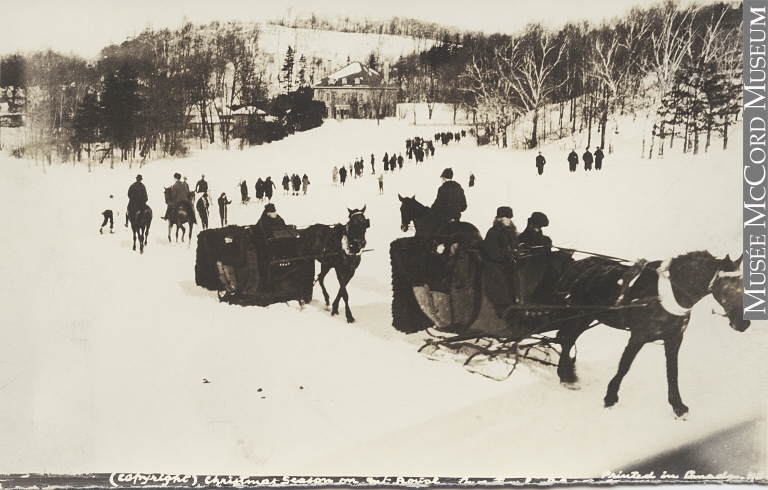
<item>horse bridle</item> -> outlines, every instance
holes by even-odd
[[[356,211],[350,215],[349,219],[345,226],[344,233],[342,237],[342,248],[346,255],[353,256],[360,256],[363,252],[362,247],[358,253],[351,253],[349,246],[349,226],[354,216],[359,214],[364,216],[364,213],[361,211]],[[370,220],[365,218],[365,228],[370,227]]]
[[[692,307],[686,309],[680,305],[674,297],[672,289],[672,282],[669,271],[669,268],[673,259],[669,258],[662,262],[657,271],[659,277],[658,286],[658,294],[660,303],[664,310],[673,315],[678,316],[685,316],[691,311]],[[725,277],[737,277],[743,273],[740,271],[725,272],[718,268],[709,283],[707,287],[705,296],[712,293],[714,284],[717,279]],[[690,298],[696,297],[678,285],[675,285],[677,289]]]

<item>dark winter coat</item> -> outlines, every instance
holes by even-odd
[[[536,158],[536,166],[539,167],[540,167],[546,164],[546,161],[543,155],[538,155]]]
[[[242,200],[245,201],[248,197],[248,189],[246,181],[245,180],[241,183],[240,187]]]
[[[347,173],[346,169],[342,166],[339,170],[339,177],[341,182],[344,183],[346,179]]]
[[[437,197],[431,207],[432,211],[436,214],[446,219],[453,219],[458,221],[461,217],[461,213],[467,209],[467,203],[463,189],[460,184],[452,180],[448,180],[442,184],[437,193]]]
[[[208,197],[204,196],[197,201],[196,208],[201,217],[208,214],[208,211],[210,204]]]
[[[171,202],[168,204],[175,205],[181,202],[189,202],[189,188],[187,184],[180,181],[176,181],[171,187]]]
[[[289,190],[290,184],[290,179],[286,174],[282,180],[282,185],[285,191]]]
[[[531,248],[530,253],[542,253],[550,251],[550,248],[552,244],[552,240],[548,236],[544,235],[541,229],[537,229],[529,223],[525,230],[518,236],[519,242]]]
[[[488,231],[483,242],[483,285],[486,295],[491,303],[505,306],[513,304],[515,300],[515,285],[513,261],[517,253],[518,241],[515,226],[505,227],[498,219]]]
[[[256,199],[260,200],[263,198],[264,194],[264,183],[263,181],[260,177],[255,184]]]
[[[292,179],[293,188],[295,192],[299,191],[301,187],[301,179],[298,175],[294,175]]]
[[[604,158],[604,154],[601,149],[597,149],[594,155],[596,165],[601,165]]]
[[[266,245],[268,239],[273,238],[274,231],[287,229],[287,226],[282,217],[278,215],[274,218],[270,217],[265,210],[255,226],[252,232],[256,238]]]
[[[475,183],[476,178],[475,178],[474,174],[471,174],[469,178],[469,187],[473,187]]]
[[[593,157],[592,153],[587,150],[582,156],[583,162],[584,160],[585,165],[590,166],[593,162]]]
[[[276,187],[274,183],[271,179],[271,177],[268,177],[264,182],[263,184],[264,194],[267,199],[271,199],[272,195],[273,195],[273,191]]]
[[[208,191],[208,183],[203,179],[201,179],[196,185],[195,192],[204,193]]]
[[[139,181],[136,181],[129,187],[128,192],[129,203],[128,206],[130,210],[135,206],[139,206],[144,205],[148,201],[148,197],[146,189],[143,183]]]
[[[219,199],[218,197],[218,202],[219,212],[222,217],[226,215],[227,205],[232,203],[228,199],[224,197],[220,197]]]
[[[577,166],[579,161],[577,153],[573,150],[568,156],[568,161],[571,167],[575,168]]]

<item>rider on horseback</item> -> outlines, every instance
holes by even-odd
[[[463,189],[458,182],[453,181],[453,172],[451,168],[445,168],[440,177],[443,182],[438,190],[436,199],[431,207],[432,212],[446,222],[455,221],[459,221],[461,217],[461,213],[467,209],[467,203]]]
[[[129,203],[127,207],[126,220],[125,226],[127,227],[128,225],[129,216],[136,211],[143,212],[145,204],[148,200],[147,190],[142,182],[142,177],[140,174],[136,176],[136,181],[129,187],[128,192]]]
[[[174,177],[175,181],[170,190],[170,198],[167,203],[167,209],[163,219],[167,220],[171,218],[172,210],[176,208],[179,204],[186,206],[188,214],[194,218],[194,210],[189,200],[190,196],[189,185],[185,182],[181,182],[181,175],[175,172]]]

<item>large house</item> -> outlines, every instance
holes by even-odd
[[[378,117],[390,117],[395,115],[398,89],[396,85],[389,83],[389,66],[385,63],[383,75],[359,62],[355,62],[324,78],[313,87],[315,100],[323,101],[326,105],[327,111],[326,117],[338,119],[361,118],[376,118],[378,109]]]

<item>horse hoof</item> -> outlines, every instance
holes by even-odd
[[[350,323],[354,323],[355,321],[355,319],[351,317],[349,317],[348,319],[347,317],[347,322]]]
[[[689,410],[688,407],[684,406],[683,407],[679,407],[674,409],[674,412],[677,420],[687,420],[686,416]]]
[[[340,313],[336,310],[332,310],[331,313],[332,316],[338,315]]]
[[[142,250],[141,249],[140,254],[143,254],[144,252],[144,250]]]
[[[617,398],[614,400],[612,400],[607,397],[604,400],[604,407],[607,409],[612,408],[618,402],[618,398]]]
[[[560,385],[567,389],[572,391],[576,391],[580,390],[580,386],[575,382],[571,382],[561,381]]]

